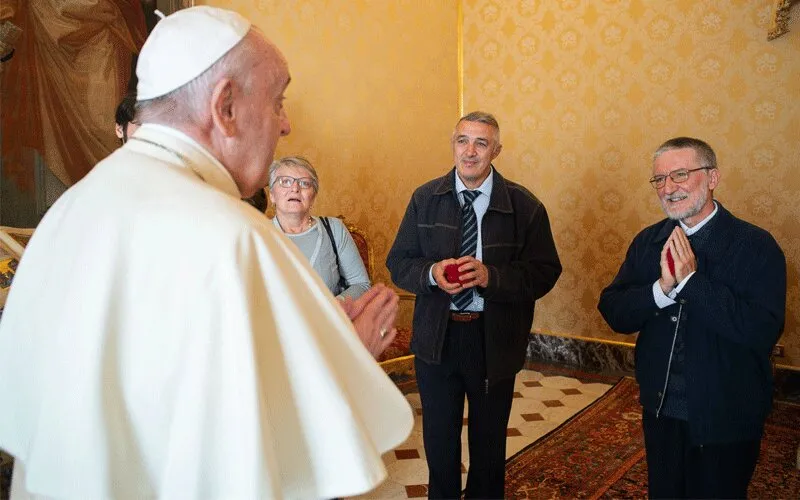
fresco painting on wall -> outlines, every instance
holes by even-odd
[[[191,0],[45,0],[37,2],[12,0],[3,2],[0,8],[0,24],[11,22],[22,30],[14,55],[2,68],[2,112],[0,130],[2,145],[0,185],[0,223],[17,226],[34,226],[64,189],[81,179],[94,165],[117,147],[118,143],[113,132],[114,112],[121,98],[132,86],[135,58],[156,18],[153,12],[157,7],[166,13],[194,4]]]

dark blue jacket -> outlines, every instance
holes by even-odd
[[[689,238],[697,260],[697,270],[677,297],[677,303],[663,309],[658,308],[653,298],[652,285],[660,276],[660,252],[677,222],[666,219],[644,230],[636,236],[615,279],[601,294],[598,308],[612,329],[620,333],[640,332],[636,344],[636,375],[640,388],[640,400],[644,409],[656,414],[662,404],[677,323],[684,345],[684,367],[690,438],[694,444],[719,443],[759,439],[772,404],[772,378],[770,354],[783,329],[786,298],[786,268],[784,254],[768,232],[735,217],[718,202],[719,212],[699,231]]]
[[[524,364],[536,300],[552,289],[561,273],[561,268],[544,205],[524,187],[505,180],[495,168],[489,207],[481,222],[482,261],[489,271],[489,285],[477,290],[484,300],[484,319],[487,378],[490,382],[516,374]],[[440,363],[452,296],[429,283],[429,271],[432,265],[442,259],[458,257],[461,244],[461,209],[455,188],[455,168],[446,175],[426,183],[414,192],[386,262],[394,283],[416,295],[411,351],[421,359],[432,364]]]

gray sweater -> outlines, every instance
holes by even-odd
[[[338,250],[341,269],[337,268],[336,257],[329,237],[318,217],[313,217],[314,223],[312,227],[302,233],[294,234],[283,233],[295,243],[334,295],[338,297],[351,297],[355,299],[364,294],[371,286],[364,264],[352,237],[342,221],[338,218],[328,217]],[[340,274],[344,276],[349,286],[344,290],[338,290],[338,283]],[[282,231],[277,218],[273,218],[273,223],[278,230]]]

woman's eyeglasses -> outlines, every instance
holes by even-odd
[[[296,181],[300,189],[304,190],[314,188],[316,188],[316,181],[312,178],[307,177],[301,178],[296,178],[289,176],[280,176],[275,178],[274,184],[276,184],[283,188],[289,188],[293,186]]]

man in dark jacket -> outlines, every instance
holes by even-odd
[[[615,279],[601,294],[598,308],[609,325],[619,333],[639,333],[636,345],[636,374],[640,389],[649,477],[649,496],[657,498],[744,498],[758,457],[763,426],[772,402],[771,351],[783,329],[786,294],[786,270],[784,254],[768,232],[734,216],[712,197],[720,178],[714,151],[702,140],[681,137],[665,142],[655,153],[652,183],[668,218],[642,231],[635,238]]]
[[[465,494],[467,498],[503,498],[506,431],[513,395],[515,375],[523,367],[536,300],[551,290],[562,271],[544,205],[524,187],[503,178],[490,162],[500,154],[499,126],[492,115],[476,111],[459,119],[452,140],[455,168],[444,176],[424,184],[414,192],[386,263],[397,286],[416,294],[411,347],[416,357],[415,368],[423,409],[423,437],[429,471],[429,497],[434,498],[459,498],[461,494],[461,432],[465,394],[468,401],[468,430],[470,463]]]

